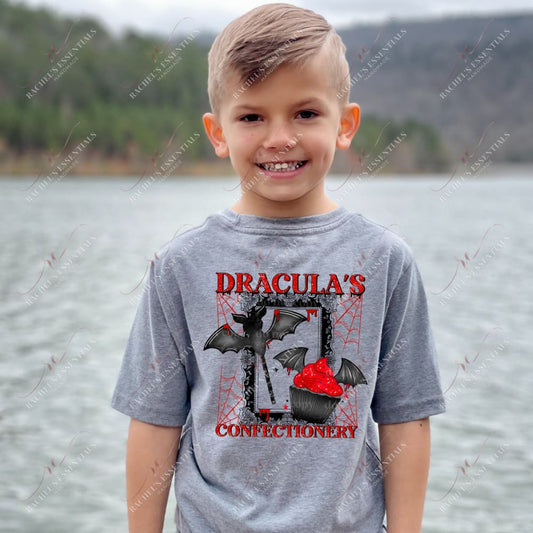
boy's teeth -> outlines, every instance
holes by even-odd
[[[259,164],[262,168],[268,171],[291,171],[295,170],[304,164],[303,160],[298,162],[289,162],[265,163]]]

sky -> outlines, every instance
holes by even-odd
[[[256,6],[280,0],[186,0],[12,0],[12,3],[34,6],[46,6],[56,13],[74,16],[89,15],[99,19],[109,30],[118,35],[128,28],[144,33],[168,34],[180,20],[190,16],[186,23],[191,26],[186,28],[184,20],[180,25],[185,33],[194,29],[219,32],[228,22]],[[302,0],[289,2],[298,6],[314,10],[326,17],[331,24],[338,28],[356,23],[379,23],[394,18],[402,20],[409,19],[432,18],[448,15],[487,15],[524,12],[533,13],[533,4],[531,0],[484,0],[404,0],[400,2],[396,0]]]

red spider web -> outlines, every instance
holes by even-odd
[[[233,319],[232,314],[237,312],[237,306],[239,303],[239,295],[232,296],[231,294],[225,294],[217,293],[216,297],[217,319],[217,328],[224,324],[227,324],[231,326],[235,323]],[[229,320],[227,319],[229,314]]]
[[[357,415],[357,397],[356,388],[350,389],[346,388],[342,398],[347,400],[345,404],[341,402],[338,406],[338,413],[335,420],[335,425],[342,426],[349,426],[356,427],[358,426]]]
[[[355,350],[355,355],[359,356],[359,350],[362,314],[363,300],[363,296],[353,297],[341,297],[339,304],[340,309],[335,312],[334,317],[334,334],[340,337],[343,342],[341,356],[344,356],[347,348],[351,344],[355,345]],[[350,353],[352,358],[354,354]]]
[[[224,377],[221,369],[219,387],[217,419],[217,424],[230,424],[239,423],[239,410],[242,406],[244,402],[242,394],[242,386],[236,378],[237,370],[231,377]]]
[[[224,377],[221,366],[219,388],[217,418],[217,424],[226,424],[239,423],[239,411],[244,403],[243,394],[243,386],[236,378],[238,370],[237,368],[233,375],[228,377]],[[236,313],[239,302],[239,295],[221,294],[217,292],[217,327],[226,324],[233,328],[235,321],[233,320],[232,313]]]
[[[339,304],[339,308],[334,315],[334,334],[342,339],[342,345],[341,356],[344,356],[347,350],[351,360],[355,354],[359,358],[359,352],[363,302],[363,296],[355,297],[341,297]],[[341,402],[338,407],[338,412],[335,423],[336,425],[357,427],[357,395],[355,387],[352,389],[346,386],[344,391],[343,398],[347,402]]]

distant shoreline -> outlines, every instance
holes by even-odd
[[[138,158],[116,157],[108,158],[97,156],[86,158],[73,162],[70,169],[64,170],[63,160],[60,156],[55,160],[50,161],[50,156],[46,154],[31,154],[33,155],[0,157],[0,177],[9,176],[13,177],[20,176],[40,176],[44,179],[48,176],[59,176],[63,177],[74,176],[114,176],[119,177],[144,176],[148,178],[158,172],[158,167],[149,160],[143,161]],[[198,162],[184,162],[173,172],[166,177],[192,175],[231,175],[233,171],[229,161],[200,161]]]
[[[65,169],[59,156],[55,161],[50,159],[50,154],[13,155],[1,157],[0,153],[0,178],[7,177],[34,177],[38,176],[42,179],[58,177],[62,179],[69,177],[123,177],[142,176],[146,179],[162,179],[195,176],[234,176],[235,172],[230,163],[229,159],[209,161],[183,162],[179,167],[169,174],[160,172],[157,166],[150,161],[141,160],[137,158],[119,157],[104,158],[97,155],[74,162],[71,167]],[[500,175],[509,173],[533,176],[533,163],[514,163],[500,162],[491,164],[479,174],[487,176],[496,174]],[[396,168],[390,164],[378,173],[372,175],[382,176],[399,175],[451,175],[452,171],[434,172],[423,169],[409,168]],[[335,159],[329,174],[344,175],[351,174],[346,160],[341,156]]]
[[[218,164],[209,164],[188,165],[183,167],[183,172],[168,175],[158,179],[177,179],[195,177],[207,177],[218,178],[235,176],[235,172],[232,167]],[[478,177],[491,177],[495,176],[508,177],[533,178],[533,163],[514,164],[502,163],[493,165],[477,175],[470,178],[474,180]],[[58,179],[73,178],[92,178],[97,179],[104,178],[118,178],[129,179],[143,176],[143,172],[125,172],[119,173],[92,170],[92,172],[79,172],[66,174]],[[387,178],[393,176],[399,176],[416,179],[418,178],[450,176],[451,172],[433,172],[425,171],[415,172],[390,171],[372,175],[373,178]],[[13,178],[18,179],[30,178],[35,179],[39,172],[28,172],[20,173],[0,171],[0,180]],[[336,171],[332,170],[327,176],[346,176],[349,172]],[[47,179],[47,173],[42,173],[39,179]],[[144,174],[144,180],[150,179],[150,174]],[[107,168],[117,168],[111,166]]]

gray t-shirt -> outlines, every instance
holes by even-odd
[[[115,409],[144,422],[167,426],[183,426],[175,479],[177,532],[293,532],[376,533],[382,529],[384,514],[382,471],[375,423],[399,423],[444,412],[444,403],[422,281],[409,247],[390,230],[341,207],[324,214],[294,218],[272,218],[238,214],[228,208],[207,218],[203,224],[177,236],[160,251],[152,266],[131,332],[112,403]],[[401,442],[386,462],[403,453]]]

